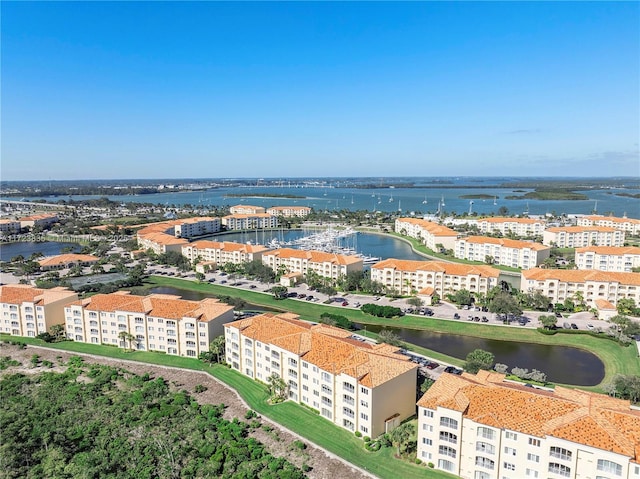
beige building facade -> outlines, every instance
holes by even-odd
[[[263,253],[262,258],[263,264],[267,265],[277,272],[282,267],[289,273],[301,273],[306,276],[311,270],[322,277],[334,279],[335,280],[353,271],[361,271],[363,268],[363,258],[353,255],[343,255],[311,250],[301,250],[289,248],[280,248]]]
[[[499,233],[504,235],[514,234],[523,237],[538,236],[543,234],[547,223],[542,219],[527,218],[492,217],[474,220],[481,233]]]
[[[438,251],[438,245],[442,245],[445,249],[454,249],[456,240],[458,235],[455,231],[447,227],[426,220],[414,218],[398,218],[395,222],[395,232],[414,238],[419,239],[425,246],[434,251]]]
[[[580,216],[577,220],[577,226],[604,226],[622,230],[632,235],[640,235],[640,219],[621,217],[623,218],[617,217],[597,215]]]
[[[460,238],[455,242],[454,254],[456,258],[485,262],[489,258],[496,264],[508,266],[516,268],[528,269],[536,266],[542,263],[545,259],[549,257],[551,248],[538,243],[533,242],[483,236],[468,236],[470,237]]]
[[[277,216],[292,217],[298,217],[302,218],[308,216],[311,212],[311,208],[303,206],[277,206],[266,209],[266,213]]]
[[[595,246],[587,246],[589,247],[577,248],[575,254],[575,263],[577,268],[583,270],[593,270],[623,272],[632,272],[632,268],[640,268],[640,247],[617,247]]]
[[[240,264],[262,259],[262,253],[269,251],[268,248],[261,245],[254,245],[229,242],[221,242],[202,240],[190,243],[182,246],[182,254],[190,260],[194,261],[198,259],[205,262],[215,262],[216,266],[221,266],[229,263],[236,264]]]
[[[248,205],[235,205],[230,208],[230,212],[233,216],[234,214],[249,215],[261,214],[265,213],[265,208],[263,207]]]
[[[226,361],[234,369],[251,378],[267,383],[270,376],[275,374],[287,383],[286,398],[317,410],[320,416],[349,431],[372,437],[394,429],[403,420],[415,414],[415,406],[410,399],[415,397],[417,367],[394,347],[384,344],[379,345],[355,340],[348,331],[321,324],[316,325],[299,320],[297,315],[289,313],[274,314],[270,313],[225,324]]]
[[[226,216],[222,218],[222,223],[226,228],[228,230],[240,230],[253,229],[276,228],[278,225],[278,220],[277,216],[265,213],[257,213],[253,214],[234,214]]]
[[[619,247],[624,245],[625,235],[625,231],[603,226],[572,226],[568,227],[556,227],[548,228],[543,234],[543,244],[563,248],[574,248],[592,246],[614,246]]]

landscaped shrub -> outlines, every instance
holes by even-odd
[[[356,431],[355,434],[356,437],[360,438],[362,435],[363,434],[359,431]]]
[[[382,306],[368,303],[361,306],[361,310],[366,313],[378,317],[391,318],[403,315],[402,311],[400,308],[389,306]]]

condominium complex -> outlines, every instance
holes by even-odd
[[[212,217],[195,217],[179,220],[174,220],[172,223],[174,236],[178,238],[192,238],[216,233],[221,231],[221,222],[220,218]]]
[[[98,294],[89,298],[73,302],[64,308],[64,315],[68,339],[85,343],[114,345],[122,347],[130,347],[140,350],[157,351],[179,356],[196,357],[202,352],[209,350],[209,343],[217,336],[223,334],[223,324],[233,320],[233,307],[212,298],[207,298],[200,301],[182,300],[179,296],[160,294],[141,296],[132,295],[125,291],[108,294]],[[132,335],[131,340],[120,336],[124,332]]]
[[[0,219],[0,233],[4,234],[8,234],[17,233],[21,230],[21,222],[17,220]]]
[[[549,257],[551,248],[538,243],[533,242],[483,236],[471,236],[464,238],[460,238],[455,242],[454,257],[468,260],[486,262],[518,268],[522,268],[526,269],[534,267],[542,263],[545,259]]]
[[[624,246],[625,232],[614,228],[602,226],[571,226],[569,227],[552,227],[547,229],[543,234],[543,244],[552,246],[554,245],[561,248],[568,247],[579,248],[593,245],[600,246]]]
[[[322,417],[350,431],[373,437],[393,429],[403,420],[415,414],[415,399],[417,366],[400,353],[398,348],[383,344],[378,345],[356,340],[349,331],[321,324],[316,325],[298,320],[298,316],[290,313],[275,314],[270,313],[225,324],[226,361],[234,369],[249,377],[266,383],[274,373],[287,383],[287,398],[317,410]]]
[[[306,276],[311,270],[322,277],[336,279],[353,271],[361,271],[363,268],[363,258],[353,255],[343,255],[311,250],[301,250],[289,248],[281,248],[262,253],[262,262],[267,265],[277,272],[281,268],[290,273],[301,273]]]
[[[311,212],[311,208],[303,206],[276,206],[276,207],[267,208],[266,212],[271,215],[289,217],[304,217],[308,216]]]
[[[632,235],[640,235],[640,219],[629,218],[625,217],[617,217],[597,215],[580,216],[577,220],[577,225],[582,226],[601,226],[610,227],[624,231]]]
[[[263,252],[270,251],[265,246],[230,242],[221,242],[203,240],[190,243],[182,246],[182,255],[193,261],[198,259],[205,262],[214,262],[218,267],[228,263],[239,264],[250,262],[254,260],[261,260]]]
[[[414,218],[398,218],[395,222],[395,232],[402,234],[418,239],[430,249],[436,251],[438,250],[438,244],[447,249],[454,249],[457,237],[457,233],[453,230],[447,227],[426,220]]]
[[[618,247],[596,246],[587,246],[589,247],[577,248],[575,254],[575,263],[578,269],[585,270],[591,269],[595,270],[621,272],[631,272],[633,268],[640,268],[640,247]]]
[[[42,271],[61,269],[67,269],[76,266],[90,266],[97,263],[100,259],[99,257],[92,255],[78,254],[72,253],[64,254],[46,257],[38,260],[40,267]]]
[[[187,238],[195,237],[215,233],[221,231],[221,222],[219,218],[209,217],[195,217],[193,218],[181,219],[162,222],[149,225],[138,231],[137,236],[139,246],[145,250],[149,249],[153,251],[157,254],[162,254],[171,251],[180,252],[183,245],[188,244]]]
[[[618,299],[630,298],[635,300],[636,304],[640,304],[640,273],[608,272],[588,270],[567,270],[535,268],[521,272],[521,290],[527,292],[539,291],[549,298],[550,302],[555,303],[563,302],[567,299],[575,300],[577,295],[582,297],[589,307],[596,307],[596,301],[600,299],[605,300],[616,306]]]
[[[640,410],[630,408],[629,402],[590,392],[556,386],[554,391],[545,391],[504,382],[504,375],[481,370],[476,376],[465,373],[460,376],[444,373],[418,402],[418,458],[440,469],[467,479],[558,478],[625,479],[640,479]]]
[[[230,212],[232,215],[237,214],[249,214],[247,215],[261,214],[265,213],[265,208],[256,206],[248,205],[237,205],[230,208]]]
[[[499,233],[503,235],[516,234],[514,235],[525,237],[542,235],[544,231],[546,224],[545,220],[530,218],[492,217],[474,220],[481,233]]]
[[[270,228],[274,228],[278,226],[278,219],[275,215],[264,213],[257,213],[253,214],[234,214],[222,217],[222,224],[229,230],[257,229]]]
[[[50,289],[42,289],[27,285],[1,285],[0,290],[0,306],[2,313],[2,322],[0,326],[0,331],[9,335],[34,337],[42,333],[50,332],[51,326],[65,323],[64,306],[78,298],[76,293],[61,287]]]
[[[23,217],[19,219],[22,228],[29,227],[39,227],[46,228],[58,222],[60,220],[56,214],[44,214],[39,214]]]
[[[372,265],[371,270],[371,280],[379,282],[388,288],[394,289],[403,295],[409,295],[431,288],[441,297],[447,294],[463,289],[473,292],[485,293],[497,285],[500,271],[489,266],[479,265],[467,265],[436,261],[419,261],[401,260],[391,258]]]

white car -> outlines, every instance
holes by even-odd
[[[589,330],[593,330],[594,328],[593,324],[589,323],[588,322],[587,327]]]

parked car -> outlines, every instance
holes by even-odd
[[[593,324],[589,323],[588,322],[587,327],[589,330],[593,330],[594,328]]]
[[[490,320],[485,316],[482,316],[482,317],[481,321],[486,323],[487,322]]]
[[[455,313],[453,317],[455,319],[460,319],[460,315],[457,313]]]
[[[228,282],[226,280],[222,280],[221,279],[220,284],[225,284]]]
[[[557,318],[562,318],[562,314],[560,312],[556,312],[555,315]]]
[[[575,323],[571,323],[571,329],[577,330],[578,329],[579,329],[577,325]]]
[[[251,289],[256,289],[257,286],[253,284],[252,284],[248,287]]]
[[[570,323],[566,322],[563,322],[563,328],[566,329],[570,329],[571,327]]]
[[[342,304],[343,308],[345,306],[348,306],[349,303],[347,301],[343,301]]]
[[[460,369],[456,368],[452,366],[448,366],[443,370],[448,373],[457,375],[461,375],[463,371]]]
[[[310,301],[314,300],[314,296],[310,295],[309,294],[306,298],[306,301]]]
[[[306,297],[306,294],[302,293],[301,293],[296,296],[300,299],[302,299]]]
[[[427,366],[426,364],[427,369],[433,370],[434,369],[440,366],[439,365],[439,364],[435,362],[428,362]]]

